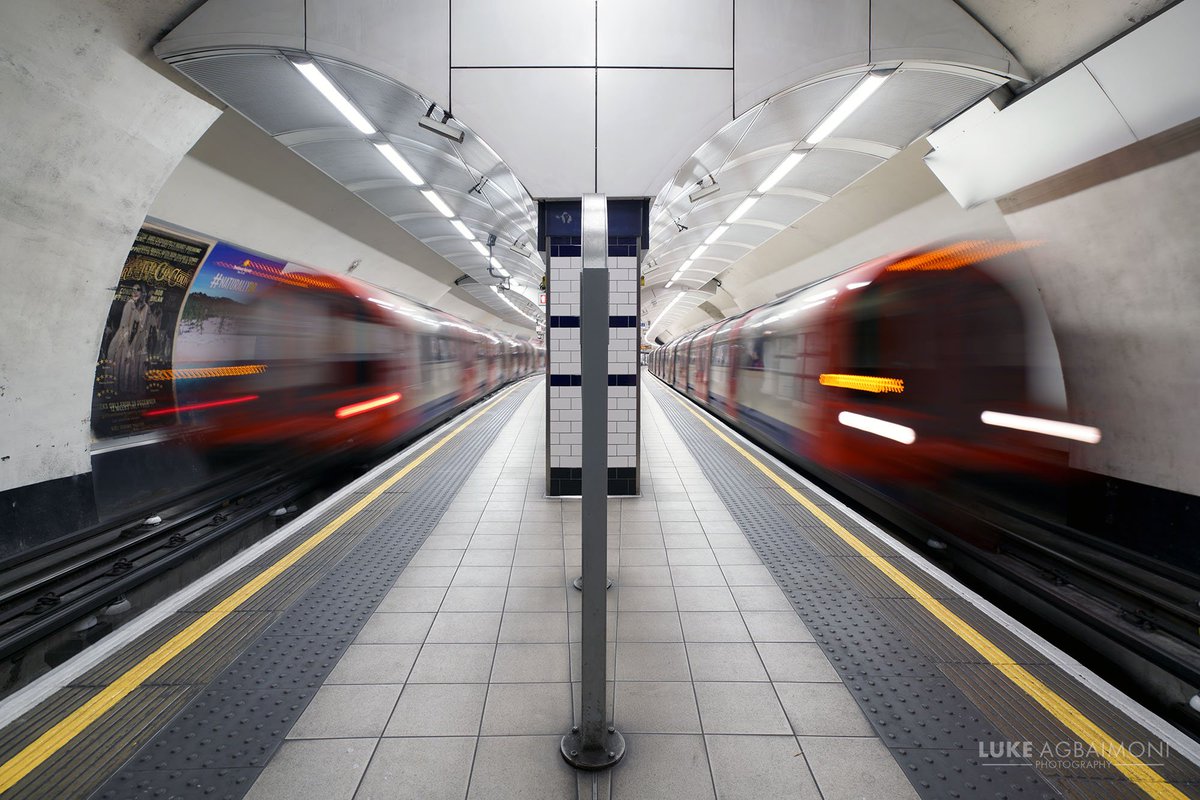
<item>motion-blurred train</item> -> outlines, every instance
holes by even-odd
[[[201,444],[214,453],[277,446],[308,452],[369,452],[415,436],[504,385],[544,368],[544,347],[486,329],[348,276],[285,271],[269,275],[269,288],[240,314],[226,349],[229,358],[219,363],[183,364],[174,370],[178,410]]]
[[[948,479],[975,475],[1006,479],[1016,476],[1062,477],[1066,466],[1067,440],[1099,441],[1097,429],[1065,422],[1063,407],[1042,401],[1032,387],[1044,365],[1030,363],[1037,350],[1025,305],[1014,289],[1012,254],[1028,244],[975,240],[883,257],[804,287],[776,301],[680,337],[650,355],[650,370],[666,383],[758,439],[826,474],[843,475],[894,495],[918,487],[941,490]]]

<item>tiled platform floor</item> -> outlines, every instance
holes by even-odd
[[[252,798],[356,798],[688,798],[825,798],[913,798],[917,795],[860,711],[648,392],[642,397],[642,497],[609,502],[609,571],[617,583],[609,593],[610,702],[615,702],[615,723],[627,740],[627,757],[610,773],[577,773],[562,761],[557,747],[578,709],[580,594],[568,585],[580,572],[579,501],[544,498],[544,392],[537,388],[478,465],[452,506],[325,683],[247,797]]]

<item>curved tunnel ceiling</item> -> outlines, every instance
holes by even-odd
[[[615,196],[655,196],[643,315],[651,320],[674,300],[663,326],[706,299],[663,295],[663,288],[706,240],[672,289],[702,290],[733,263],[998,86],[1028,80],[1022,66],[989,28],[1035,52],[1028,33],[1043,24],[1027,11],[1005,15],[1004,5],[990,0],[790,0],[668,0],[648,5],[630,0],[568,2],[464,0],[416,3],[385,0],[209,0],[158,44],[156,52],[419,238],[470,276],[464,287],[508,320],[529,324],[543,267],[535,254],[520,255],[504,245],[531,241],[535,230],[533,195],[566,198],[597,190]],[[439,194],[477,242],[494,232],[499,244],[492,252],[522,291],[495,295],[486,259],[349,125],[300,79],[285,56],[312,58]],[[805,141],[830,111],[874,73],[889,75],[865,105],[820,142]],[[454,108],[465,141],[460,146],[414,125],[432,104]],[[1054,24],[1053,39],[1071,50],[1077,20],[1062,18]],[[792,153],[804,157],[769,190],[762,183]],[[720,228],[748,197],[759,198],[739,220]],[[1105,20],[1130,0],[1103,0]],[[690,199],[715,180],[717,191]],[[549,89],[579,85],[558,95]]]
[[[535,293],[545,269],[531,246],[536,234],[536,205],[521,183],[491,148],[456,118],[447,123],[452,132],[461,132],[461,143],[419,126],[432,103],[414,91],[360,67],[305,53],[241,48],[189,54],[169,59],[174,66],[284,145],[398,224],[466,274],[458,285],[506,321],[531,329],[541,314]],[[357,127],[311,85],[297,65],[320,71],[366,120]],[[395,153],[403,160],[398,168],[388,157]],[[428,192],[436,193],[444,208],[432,202]],[[442,114],[436,109],[432,117],[441,122]],[[496,291],[506,281],[509,290]]]

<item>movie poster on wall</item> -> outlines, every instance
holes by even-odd
[[[172,407],[174,403],[171,375],[175,327],[192,279],[214,243],[147,224],[139,232],[124,264],[108,316],[97,360],[92,415],[92,430],[98,438],[125,436],[169,425],[175,420],[172,414],[155,415],[155,411]]]

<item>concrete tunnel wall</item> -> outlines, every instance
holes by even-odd
[[[24,520],[32,504],[51,504],[62,513],[45,524],[65,530],[94,522],[90,452],[90,418],[95,364],[114,287],[137,231],[148,215],[261,251],[332,270],[344,269],[355,257],[363,260],[358,274],[470,319],[512,331],[512,326],[449,293],[449,284],[459,273],[416,240],[334,184],[358,206],[360,220],[336,227],[270,193],[270,187],[252,185],[189,153],[222,111],[171,77],[148,50],[159,30],[145,30],[142,10],[103,6],[84,8],[67,0],[47,0],[8,8],[0,32],[0,94],[8,111],[0,119],[6,158],[0,162],[0,239],[6,244],[0,312],[8,327],[0,341],[0,520]],[[298,166],[320,181],[330,181],[302,162]],[[444,281],[437,270],[449,270],[454,276]],[[174,12],[166,3],[164,21]]]
[[[5,244],[4,291],[0,293],[0,315],[7,323],[0,350],[0,412],[4,433],[0,446],[0,491],[65,478],[58,503],[89,503],[90,486],[76,477],[89,472],[89,420],[95,363],[114,285],[131,244],[156,194],[189,148],[219,114],[219,110],[159,74],[141,59],[139,31],[129,30],[119,12],[107,7],[85,8],[65,0],[45,0],[35,3],[7,3],[0,32],[0,92],[6,109],[0,120],[6,158],[0,161],[0,238]]]

